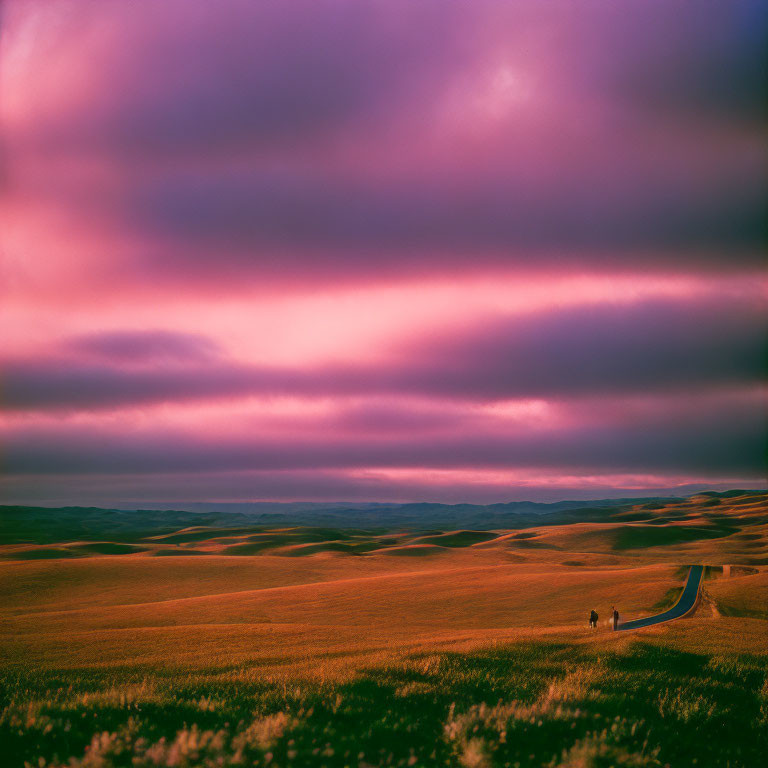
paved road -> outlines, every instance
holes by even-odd
[[[695,606],[703,574],[703,565],[693,565],[690,570],[687,583],[677,603],[670,609],[660,614],[640,619],[619,623],[618,631],[637,629],[680,618],[689,612]]]

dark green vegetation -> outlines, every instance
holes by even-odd
[[[160,549],[153,551],[152,555],[158,557],[177,556],[186,556],[205,555],[205,552],[191,549]]]
[[[742,617],[762,619],[768,619],[768,606],[761,609],[732,606],[726,604],[722,602],[718,602],[718,609],[721,615],[733,617]]]
[[[264,682],[252,668],[226,667],[197,671],[131,669],[52,671],[27,670],[6,672],[2,680],[0,747],[4,766],[43,765],[100,766],[279,766],[461,766],[472,768],[495,766],[724,766],[750,768],[761,764],[768,750],[768,685],[764,657],[698,655],[636,642],[622,653],[560,643],[514,645],[483,653],[418,655],[384,668],[365,671],[341,682]]]
[[[21,551],[13,552],[13,559],[26,560],[76,558],[85,555],[68,548],[54,547],[48,548],[40,548],[28,549]]]
[[[678,601],[683,592],[684,585],[683,585],[669,589],[661,599],[651,606],[651,610],[659,612],[665,611],[675,605]]]
[[[738,528],[718,526],[706,527],[695,526],[647,525],[642,527],[635,525],[617,529],[613,548],[617,550],[633,549],[677,544],[685,542],[714,538],[721,538],[735,532]]]
[[[83,557],[94,555],[114,555],[133,554],[147,551],[147,547],[111,542],[95,542],[91,543],[72,544],[61,547],[33,548],[14,552],[14,559],[28,560],[72,558]]]
[[[89,554],[114,555],[131,554],[146,551],[146,548],[127,544],[108,542],[94,542],[96,543],[81,544],[70,549]]]

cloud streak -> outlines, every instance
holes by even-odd
[[[420,434],[417,424],[404,441],[403,435],[348,434],[339,423],[333,431],[304,432],[297,438],[278,435],[263,436],[248,429],[218,434],[213,426],[207,433],[178,430],[53,427],[28,427],[19,431],[7,430],[5,464],[9,474],[81,473],[90,472],[100,474],[231,471],[337,470],[410,467],[456,469],[556,469],[561,472],[593,474],[630,472],[725,473],[759,477],[763,464],[760,452],[765,436],[765,425],[755,420],[755,394],[739,398],[726,398],[712,411],[702,412],[701,403],[690,404],[685,398],[669,398],[634,415],[599,416],[599,406],[591,408],[590,419],[552,424],[515,423],[502,430],[491,422],[480,423],[471,431],[458,429],[436,434]]]
[[[246,365],[217,354],[216,345],[205,337],[165,332],[111,333],[64,341],[63,348],[76,351],[70,358],[5,361],[3,407],[8,410],[38,410],[112,408],[160,402],[262,396],[342,397],[368,395],[415,396],[483,402],[525,397],[570,397],[601,393],[610,395],[752,386],[765,382],[766,368],[762,354],[767,340],[761,300],[731,302],[711,298],[683,303],[657,300],[624,305],[589,305],[490,321],[460,333],[416,339],[404,349],[395,349],[388,360],[368,365],[327,365],[314,368],[283,368]]]

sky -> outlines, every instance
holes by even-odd
[[[766,3],[759,1],[580,0],[216,0],[6,0],[0,8],[0,492],[5,503],[82,504],[263,500],[496,502],[682,493],[696,488],[765,487],[766,204]]]

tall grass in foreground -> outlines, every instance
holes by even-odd
[[[227,766],[461,766],[468,768],[491,766],[713,766],[755,768],[768,755],[768,687],[765,658],[698,655],[636,643],[627,652],[600,651],[564,644],[531,643],[475,654],[444,653],[418,656],[341,681],[318,683],[296,680],[264,681],[256,668],[243,667],[177,671],[166,669],[89,669],[60,671],[16,670],[3,674],[0,722],[0,754],[3,766],[75,766],[86,768],[165,766],[220,768]]]

